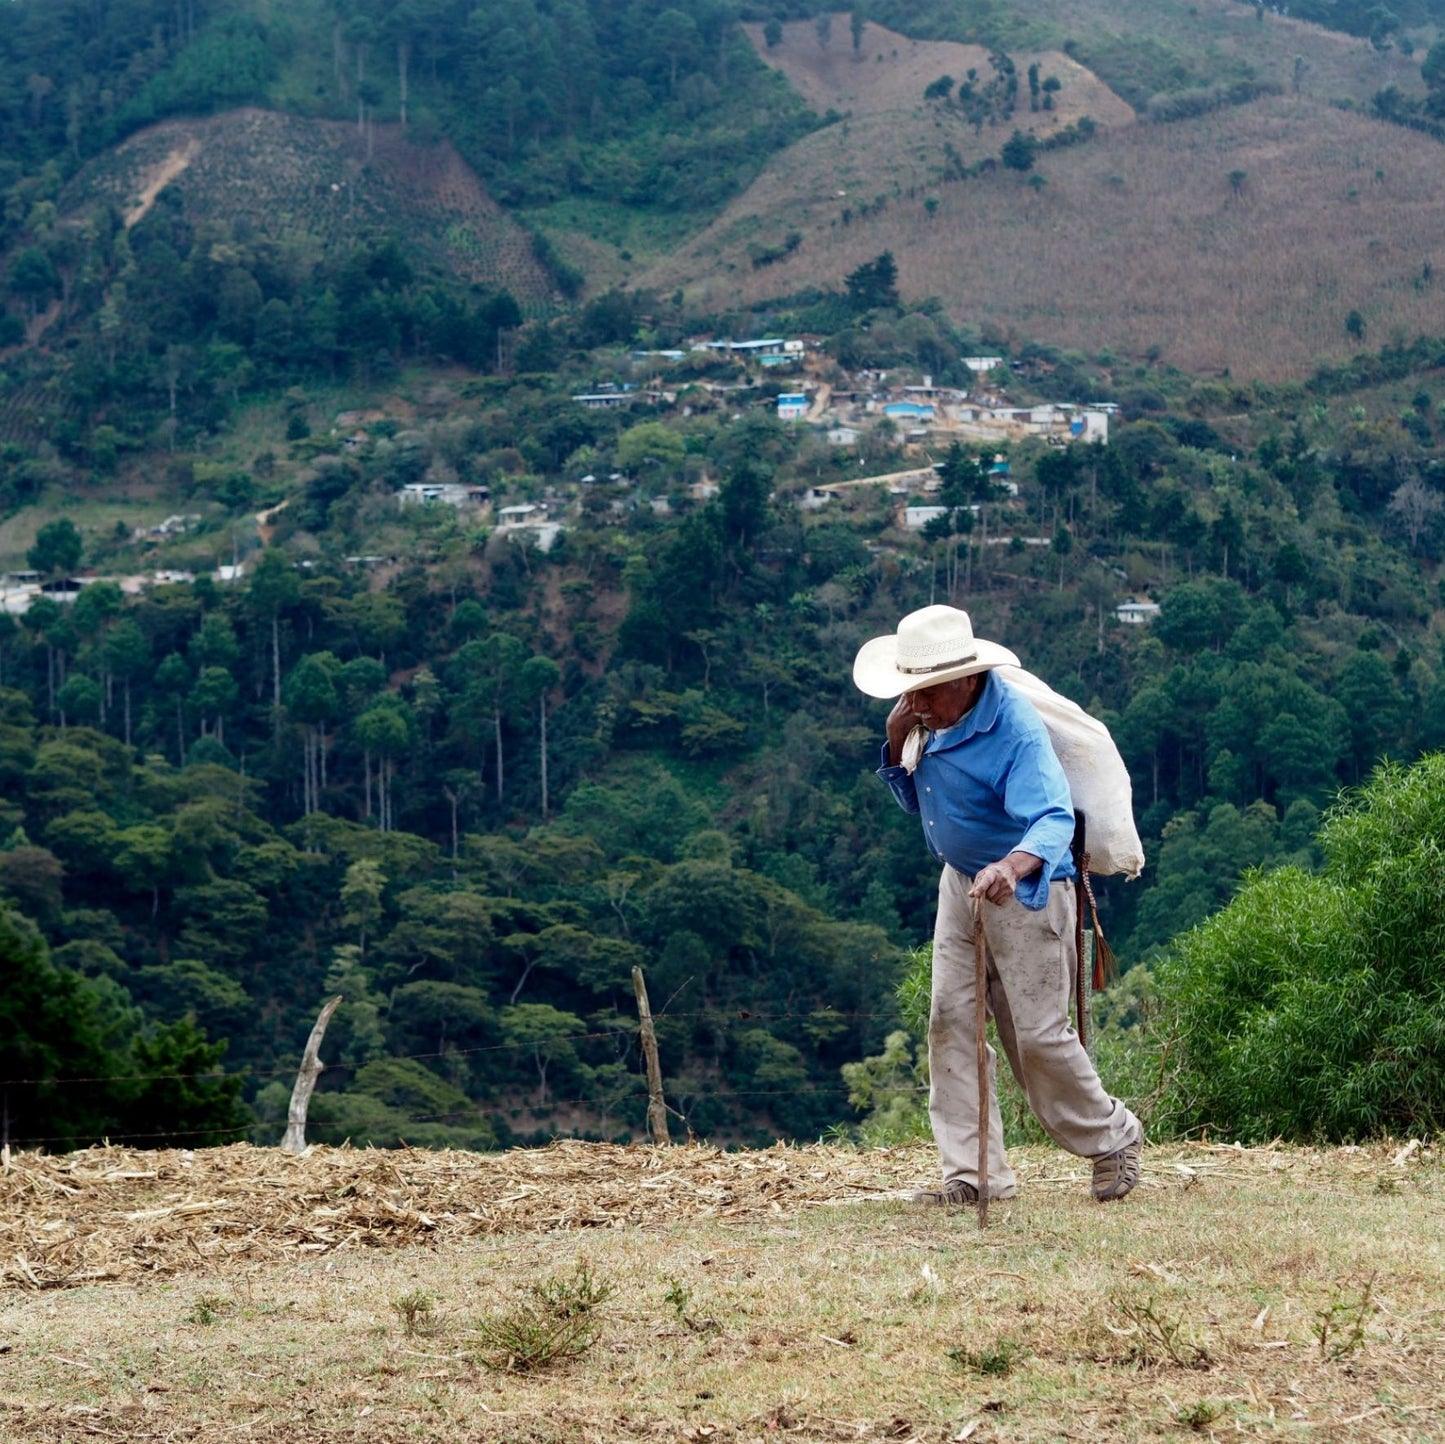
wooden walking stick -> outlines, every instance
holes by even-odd
[[[975,1017],[978,1113],[977,1214],[980,1229],[987,1227],[989,1192],[989,1135],[991,1107],[986,1035],[987,943],[983,927],[983,900],[977,897],[974,901],[973,920],[976,967],[975,972]]]

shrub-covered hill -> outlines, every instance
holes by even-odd
[[[171,120],[145,130],[88,164],[67,185],[57,200],[62,220],[83,220],[98,204],[119,211],[131,228],[157,203],[245,246],[263,242],[281,252],[279,264],[287,268],[351,254],[363,239],[393,236],[422,274],[508,292],[526,308],[561,299],[554,282],[535,254],[531,236],[497,204],[451,145],[439,139],[428,145],[414,143],[394,124],[367,125],[296,117],[248,108],[203,120]]]

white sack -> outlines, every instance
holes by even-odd
[[[1029,701],[1040,714],[1069,783],[1073,805],[1086,816],[1086,841],[1090,873],[1102,875],[1122,873],[1131,879],[1138,876],[1146,861],[1132,812],[1132,788],[1129,774],[1106,726],[1023,668],[998,666],[995,673]]]

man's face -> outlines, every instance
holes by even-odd
[[[912,690],[905,694],[914,713],[926,728],[932,731],[944,730],[956,724],[972,707],[983,684],[983,673]]]

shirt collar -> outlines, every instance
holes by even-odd
[[[934,732],[926,751],[938,751],[958,746],[978,734],[992,730],[997,721],[1001,698],[1000,685],[991,669],[984,674],[985,682],[973,707],[952,727]]]

